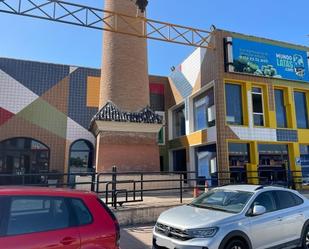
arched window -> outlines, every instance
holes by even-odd
[[[92,143],[86,140],[77,140],[71,145],[70,152],[69,169],[69,173],[80,173],[93,172],[94,168],[93,167],[93,147]]]
[[[41,173],[49,171],[49,163],[50,151],[48,147],[42,143],[38,141],[31,138],[13,138],[0,142],[0,174],[22,174]]]

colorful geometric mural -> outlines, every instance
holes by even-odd
[[[5,58],[0,58],[0,141],[16,137],[30,137],[39,141],[45,144],[51,149],[50,170],[54,169],[63,170],[63,165],[67,165],[69,149],[70,145],[75,141],[80,139],[84,139],[90,142],[94,145],[95,141],[94,137],[88,130],[91,118],[98,112],[98,106],[92,105],[87,105],[87,100],[92,94],[98,90],[96,85],[87,83],[89,78],[99,83],[101,70],[46,63],[18,60]]]

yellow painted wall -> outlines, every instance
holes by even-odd
[[[96,77],[88,76],[87,81],[87,107],[99,107],[100,89],[100,77]]]

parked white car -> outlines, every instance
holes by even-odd
[[[202,195],[194,200],[191,204],[174,208],[162,213],[158,219],[153,232],[153,249],[253,249],[276,248],[292,248],[299,247],[309,249],[309,201],[296,191],[283,188],[270,186],[242,185],[233,185],[216,188]]]

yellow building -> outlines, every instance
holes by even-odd
[[[169,155],[169,170],[185,170],[196,171],[198,177],[212,179],[211,184],[218,175],[220,180],[229,179],[236,182],[265,183],[272,183],[309,184],[309,122],[308,118],[309,98],[309,48],[301,46],[224,31],[217,29],[211,41],[215,46],[215,50],[198,49],[173,71],[170,76],[171,100],[168,107],[167,132],[167,147]]]

